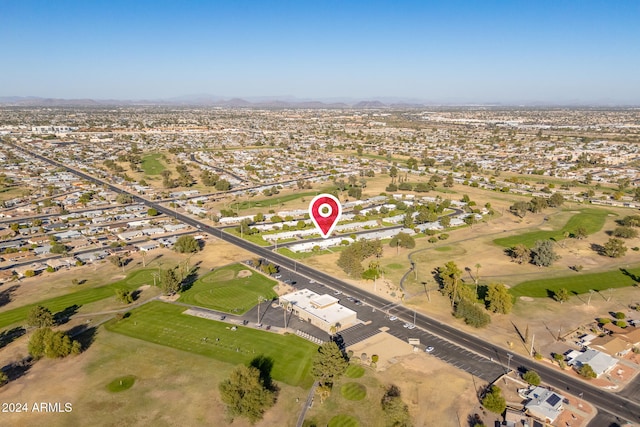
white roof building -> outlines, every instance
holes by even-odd
[[[619,360],[610,356],[605,353],[592,349],[587,349],[586,351],[578,354],[578,356],[572,358],[568,361],[568,365],[572,366],[576,369],[580,369],[584,365],[589,364],[598,377],[599,376],[608,372],[617,364]]]
[[[331,334],[331,327],[339,324],[339,328],[343,329],[357,323],[357,312],[339,304],[339,300],[332,296],[326,294],[320,295],[308,289],[303,289],[292,293],[281,296],[279,300],[281,306],[284,307],[290,302],[292,312],[301,319]]]
[[[548,422],[552,424],[564,409],[563,404],[564,396],[558,394],[548,389],[538,386],[528,392],[527,396],[530,400],[525,405],[526,412],[530,415],[534,417]]]

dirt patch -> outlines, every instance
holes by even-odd
[[[179,294],[173,294],[175,295],[166,296],[168,295],[163,295],[159,297],[160,300],[169,302],[173,302],[178,300],[180,296]]]
[[[405,356],[413,353],[413,346],[385,332],[382,332],[351,346],[347,349],[353,351],[354,358],[360,360],[363,353],[368,354],[366,359],[370,359],[373,354],[378,355],[379,359],[377,363],[377,370],[383,370],[396,363],[398,357]]]
[[[243,278],[250,277],[252,274],[253,273],[249,270],[241,270],[237,273],[237,277],[239,278]]]

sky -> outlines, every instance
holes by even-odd
[[[295,97],[299,99],[398,99],[437,103],[521,103],[640,105],[640,0],[523,1],[461,0],[437,1],[231,0],[219,1],[139,0],[79,1],[57,0],[0,0],[0,96],[32,96],[58,98],[129,99],[165,99],[200,93],[225,97]]]

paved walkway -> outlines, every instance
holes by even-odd
[[[298,420],[296,424],[296,427],[302,427],[306,414],[306,412],[312,405],[314,398],[316,388],[318,384],[318,382],[314,382],[310,390],[306,400],[304,403],[302,410],[298,418]]]

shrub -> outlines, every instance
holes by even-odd
[[[625,319],[626,317],[626,315],[622,312],[616,312],[614,316],[617,319]]]
[[[611,322],[612,321],[608,318],[599,318],[598,321],[598,323],[603,325]]]
[[[625,328],[627,327],[627,323],[626,322],[622,320],[619,320],[615,322],[615,325],[621,328]]]
[[[541,353],[537,352],[534,354],[534,358],[537,360],[541,360],[543,359],[543,355]]]
[[[541,379],[538,373],[532,370],[528,370],[523,376],[523,380],[532,385],[537,386],[541,383]]]
[[[371,360],[373,363],[377,363],[379,359],[379,356],[376,354],[375,354],[371,356]]]

